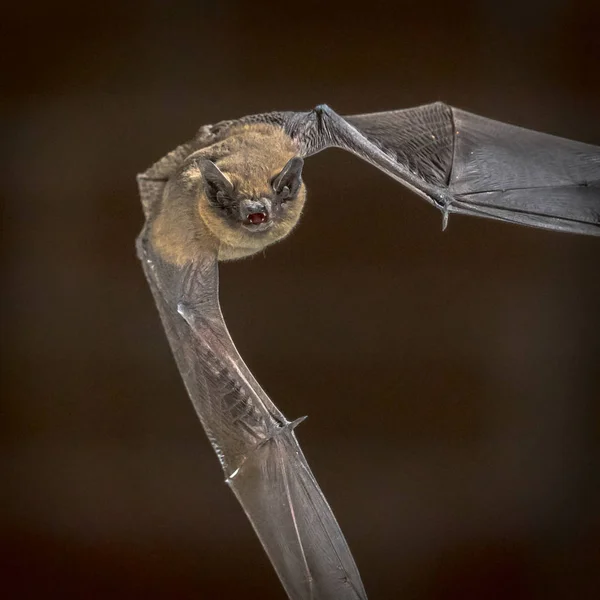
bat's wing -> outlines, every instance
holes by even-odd
[[[355,153],[412,189],[442,211],[445,223],[449,213],[467,214],[549,229],[600,236],[600,147],[577,142],[491,120],[439,103],[404,110],[342,117],[324,105],[291,120],[286,127],[299,143],[302,154],[311,154],[330,146],[336,146]]]
[[[366,594],[350,551],[332,512],[310,470],[296,439],[293,429],[297,422],[289,422],[262,390],[237,352],[226,328],[218,302],[218,273],[216,256],[204,256],[182,268],[175,267],[162,260],[147,235],[149,218],[138,240],[138,252],[181,374],[192,402],[226,474],[226,480],[242,505],[272,562],[290,598],[294,600],[322,599],[331,600],[366,600]],[[160,203],[164,185],[156,171],[140,176],[140,187],[146,214],[153,215],[155,203]],[[172,152],[170,160],[162,163],[166,169],[179,160]],[[183,155],[188,149],[177,150]]]

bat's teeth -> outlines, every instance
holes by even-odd
[[[260,224],[268,220],[268,216],[267,213],[263,212],[256,212],[248,215],[247,219],[251,224],[256,225]]]

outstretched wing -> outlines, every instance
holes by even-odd
[[[147,237],[148,225],[165,188],[156,170],[140,177],[140,186],[148,221],[138,240],[138,252],[181,374],[192,402],[226,474],[226,480],[242,505],[273,564],[290,598],[294,600],[323,599],[360,600],[366,596],[359,574],[346,542],[331,510],[310,470],[293,432],[296,422],[289,422],[262,390],[237,352],[225,326],[218,301],[218,273],[216,256],[208,254],[180,269],[164,261]]]
[[[298,139],[305,154],[311,154],[329,146],[336,146],[352,152],[376,166],[412,189],[442,211],[446,220],[450,213],[467,214],[549,229],[600,236],[600,148],[484,118],[440,103],[410,109],[342,117],[324,105],[305,115],[302,125],[295,119],[289,129],[292,135]]]

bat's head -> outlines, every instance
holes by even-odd
[[[255,161],[246,156],[243,161],[223,161],[223,170],[214,162],[206,158],[198,159],[197,164],[202,174],[204,193],[200,194],[199,205],[200,215],[210,231],[221,242],[219,258],[223,260],[238,258],[256,253],[268,245],[287,236],[298,222],[307,194],[302,179],[303,159],[294,156],[282,165],[268,165],[258,157]]]

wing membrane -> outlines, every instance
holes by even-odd
[[[415,174],[431,185],[446,186],[448,183],[452,166],[454,139],[454,128],[451,108],[441,103],[436,103],[420,107],[386,112],[344,117],[346,121],[358,130],[370,143],[379,148],[410,173]]]
[[[255,380],[237,352],[224,324],[218,302],[218,277],[216,257],[200,257],[197,262],[180,269],[163,262],[142,232],[138,245],[138,250],[166,332],[184,382],[197,413],[226,473],[227,481],[244,509],[291,599],[357,600],[366,599],[366,594],[350,551],[334,516],[309,468],[293,432],[294,423],[290,423],[275,406]]]
[[[440,103],[411,109],[345,117],[346,127],[332,111],[329,116],[336,125],[334,143],[359,155],[418,192],[445,213],[468,214],[544,228],[595,235],[600,235],[600,148],[484,118]]]

